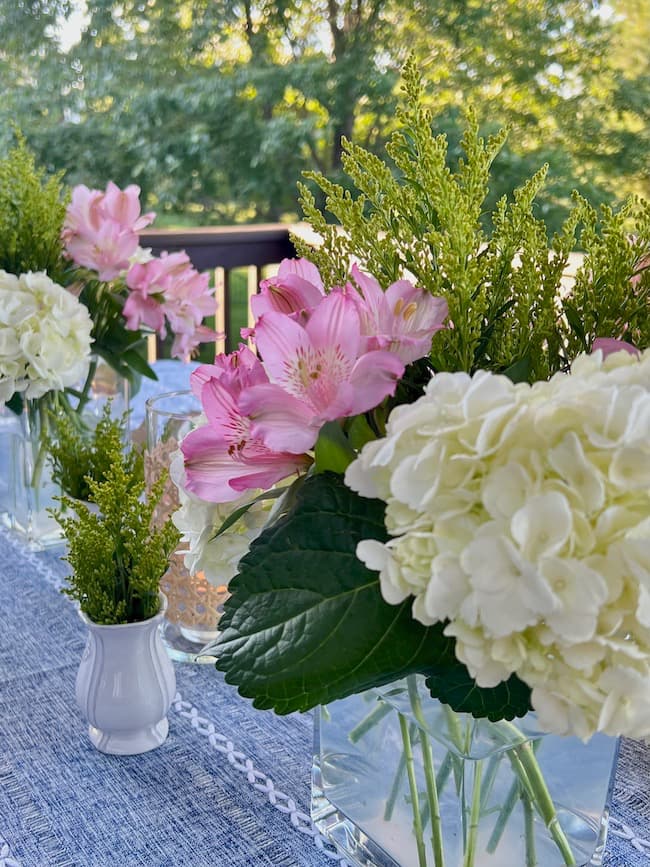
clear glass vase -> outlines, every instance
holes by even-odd
[[[217,625],[223,611],[223,605],[229,595],[226,586],[216,586],[207,581],[202,572],[191,573],[184,565],[185,548],[181,548],[170,558],[170,567],[161,581],[161,590],[167,598],[168,605],[162,629],[162,638],[170,656],[179,661],[213,663],[213,656],[200,656],[200,651],[218,636]],[[169,468],[173,454],[177,451],[183,438],[195,425],[201,416],[201,404],[190,390],[163,393],[146,401],[146,431],[145,476],[148,488]],[[168,479],[159,505],[154,514],[154,521],[160,523],[167,519],[179,506],[178,490],[172,480]]]
[[[618,740],[598,735],[585,744],[576,738],[547,735],[538,732],[534,713],[516,721],[494,723],[455,713],[430,696],[419,675],[381,689],[368,691],[319,709],[316,714],[314,762],[312,780],[312,816],[319,830],[336,844],[350,864],[366,867],[558,867],[572,865],[597,867],[602,864],[618,744]]]
[[[102,415],[106,403],[110,401],[112,418],[119,418],[129,410],[130,400],[130,388],[129,381],[108,364],[104,359],[92,353],[86,381],[80,383],[77,390],[79,395],[77,401],[73,398],[71,403],[76,412],[80,414],[88,428],[94,428]]]
[[[61,488],[52,480],[50,463],[44,440],[49,431],[48,404],[44,399],[26,400],[19,427],[11,436],[11,452],[8,488],[8,523],[11,529],[16,532],[33,548],[39,549],[62,543],[62,529],[48,510],[60,506],[55,498],[61,496]]]
[[[52,479],[51,467],[45,441],[46,437],[56,437],[56,418],[65,413],[79,416],[82,427],[92,430],[98,422],[107,401],[111,402],[111,415],[118,418],[129,409],[129,383],[104,361],[93,354],[90,360],[88,375],[75,389],[49,393],[37,399],[25,399],[22,415],[13,419],[5,414],[0,425],[0,464],[6,471],[5,481],[0,487],[0,519],[23,538],[30,547],[39,549],[62,543],[62,530],[48,510],[61,507],[56,498],[61,496],[62,490]]]

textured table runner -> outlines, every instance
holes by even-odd
[[[163,747],[142,756],[110,758],[90,746],[74,697],[74,681],[86,634],[73,605],[57,591],[68,567],[57,559],[61,552],[27,553],[15,536],[0,532],[0,867],[271,867],[345,867],[345,863],[313,827],[308,814],[312,735],[311,715],[280,716],[255,710],[210,666],[176,665],[178,695],[169,714],[170,734]],[[621,754],[614,799],[613,818],[605,863],[609,867],[637,867],[650,864],[650,749],[626,741]]]

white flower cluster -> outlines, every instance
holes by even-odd
[[[384,499],[389,543],[367,540],[360,543],[356,554],[369,568],[379,571],[384,600],[394,604],[414,595],[413,616],[425,625],[448,620],[445,633],[456,638],[456,653],[480,686],[492,687],[514,672],[532,688],[532,703],[545,730],[588,738],[594,731],[650,738],[650,349],[638,357],[621,351],[603,360],[601,352],[577,358],[570,375],[561,374],[530,387],[490,373],[437,375],[430,381],[425,395],[413,404],[397,407],[389,418],[386,437],[366,445],[346,474],[346,483],[361,495]]]
[[[173,523],[183,535],[181,541],[189,546],[184,559],[186,568],[192,573],[202,571],[208,581],[216,586],[226,585],[237,572],[240,559],[247,553],[251,542],[260,534],[270,516],[273,501],[266,499],[253,504],[235,524],[216,538],[212,537],[234,511],[251,502],[260,491],[248,490],[237,500],[222,504],[209,503],[186,491],[184,485],[183,455],[179,449],[171,460],[170,476],[178,488],[180,507],[172,516]]]
[[[92,321],[86,307],[71,293],[51,280],[45,272],[30,272],[16,276],[0,270],[0,402],[6,402],[16,392],[23,393],[28,399],[37,398],[52,390],[60,390],[80,382],[87,374],[90,353]]]

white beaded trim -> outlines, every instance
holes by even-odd
[[[217,751],[225,755],[232,766],[245,775],[249,784],[256,790],[266,796],[270,804],[281,813],[286,814],[294,829],[311,837],[316,848],[331,860],[338,862],[339,867],[350,867],[349,863],[340,855],[336,849],[316,828],[309,815],[299,809],[294,799],[276,788],[271,778],[255,767],[251,759],[241,752],[235,749],[234,743],[230,739],[216,731],[213,723],[208,719],[200,715],[197,708],[177,694],[172,705],[173,709],[182,717],[190,721],[191,726],[197,733],[207,737],[211,746]]]
[[[21,864],[13,857],[8,842],[0,835],[0,867],[21,867]]]
[[[617,819],[610,817],[609,833],[626,841],[635,849],[639,852],[646,855],[650,864],[650,840],[637,836],[633,830],[629,826]]]

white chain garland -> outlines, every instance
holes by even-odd
[[[11,851],[7,842],[0,833],[0,867],[21,867],[21,864],[12,856]]]
[[[646,856],[650,864],[650,840],[637,836],[633,830],[629,826],[617,819],[610,817],[609,830],[610,834],[626,841],[635,849]]]

